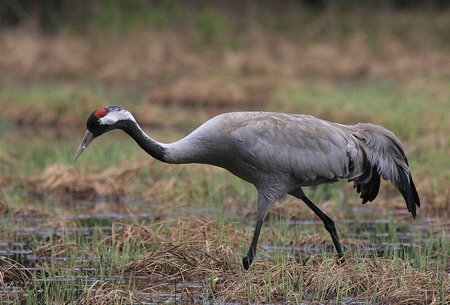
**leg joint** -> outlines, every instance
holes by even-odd
[[[327,217],[323,220],[325,228],[329,231],[335,231],[335,224],[333,220],[331,218]]]

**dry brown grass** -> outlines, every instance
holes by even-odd
[[[328,27],[341,28],[348,25],[343,21],[330,26],[327,15],[308,16],[299,11],[291,11],[289,22],[293,28],[300,27],[298,31],[285,34],[263,24],[268,20],[256,19],[247,21],[248,25],[235,33],[228,33],[229,38],[240,37],[240,48],[212,48],[202,44],[196,38],[195,28],[191,26],[162,30],[147,28],[143,30],[129,30],[118,33],[102,32],[95,28],[84,36],[72,34],[62,31],[48,36],[30,27],[0,32],[0,71],[1,79],[31,80],[64,78],[73,80],[87,75],[106,83],[121,86],[152,88],[170,81],[173,91],[167,94],[159,90],[154,96],[164,100],[180,97],[184,102],[204,95],[206,91],[195,86],[191,96],[179,96],[189,84],[178,77],[181,75],[194,74],[210,89],[215,89],[212,95],[220,100],[224,97],[233,102],[243,99],[250,91],[253,76],[271,76],[272,80],[282,77],[295,78],[316,77],[329,79],[356,78],[391,78],[407,80],[414,76],[427,77],[444,77],[450,75],[450,60],[440,33],[431,29],[444,29],[448,22],[449,11],[436,13],[428,18],[425,25],[420,23],[422,15],[396,13],[395,16],[379,13],[370,16],[370,26],[364,21],[353,23],[349,34],[333,36],[333,30],[323,31]],[[248,85],[226,82],[223,87],[223,72],[228,75],[250,77]],[[297,20],[308,20],[308,17],[314,21],[296,25]],[[354,19],[363,19],[368,16],[347,16]],[[273,14],[267,15],[273,20]]]
[[[447,274],[442,277],[432,272],[422,271],[412,268],[411,263],[401,259],[348,257],[344,263],[339,263],[334,259],[309,258],[298,261],[286,258],[281,259],[257,260],[248,273],[241,269],[239,256],[234,253],[228,243],[244,237],[239,231],[229,232],[230,228],[220,226],[204,219],[191,222],[181,222],[167,226],[174,231],[166,229],[167,224],[161,224],[156,231],[150,232],[145,227],[137,226],[126,227],[118,235],[114,235],[104,242],[118,243],[127,242],[133,239],[151,243],[155,248],[147,253],[132,259],[122,269],[128,276],[145,276],[145,282],[139,284],[144,290],[135,291],[112,285],[87,292],[93,304],[105,302],[108,298],[139,301],[156,299],[163,300],[169,296],[176,297],[182,302],[189,302],[196,298],[204,300],[268,303],[307,301],[311,299],[332,300],[345,296],[350,296],[355,300],[374,302],[384,304],[404,304],[435,303],[439,296],[439,287],[450,287],[450,278]],[[221,241],[222,230],[225,230],[226,241]],[[450,297],[450,291],[443,291],[444,294]]]
[[[76,199],[93,199],[97,196],[104,197],[119,198],[125,195],[124,182],[135,174],[139,169],[138,164],[116,167],[111,167],[101,172],[93,174],[88,173],[85,169],[69,165],[59,164],[55,164],[48,167],[41,173],[30,179],[30,191],[40,195],[51,194],[61,196],[67,198],[70,196]]]
[[[190,241],[203,242],[206,240],[214,240],[222,238],[234,238],[226,241],[232,243],[229,245],[236,247],[244,242],[242,231],[238,230],[233,224],[219,224],[210,220],[201,218],[190,220],[183,220],[159,222],[153,225],[153,229],[137,224],[125,224],[117,223],[115,226],[124,227],[117,231],[113,227],[113,234],[102,241],[104,243],[120,247],[131,242],[137,244],[151,246],[165,244],[163,243],[175,244],[186,241],[183,239],[188,237]]]
[[[216,108],[223,108],[238,107],[242,108],[257,107],[262,108],[265,103],[273,99],[273,93],[276,91],[278,80],[267,76],[252,76],[241,79],[237,78],[206,77],[204,76],[186,76],[169,85],[158,88],[152,91],[149,97],[149,103],[172,104],[176,104],[190,106],[198,106]]]
[[[34,205],[28,204],[24,204],[20,206],[13,206],[9,204],[0,202],[0,216],[17,217],[31,218],[36,217],[43,217],[54,216],[54,213],[53,213],[49,211],[44,211],[41,207],[37,207]]]
[[[24,266],[12,259],[4,256],[0,256],[0,286],[6,283],[10,282],[14,282],[18,284],[25,284],[28,280],[32,278],[33,276]]]
[[[108,283],[101,284],[100,282],[95,282],[88,290],[82,298],[76,303],[82,305],[106,305],[113,304],[120,305],[131,304],[147,300],[151,300],[147,294],[140,292],[130,291],[121,287],[117,287]]]
[[[69,113],[65,114],[61,114],[60,111],[52,107],[48,107],[45,103],[37,103],[25,105],[18,103],[14,101],[1,101],[5,106],[5,111],[9,118],[9,119],[13,121],[19,125],[30,126],[53,126],[64,125],[69,126],[74,124],[74,119]],[[88,109],[85,113],[88,113],[92,110]]]
[[[196,77],[185,77],[180,80],[181,88],[178,82],[154,90],[145,101],[130,107],[141,125],[154,128],[159,127],[176,127],[187,130],[194,128],[213,116],[226,111],[241,109],[262,108],[275,91],[271,88],[275,85],[269,80],[256,81],[255,88],[243,88],[242,96],[234,98],[235,90],[242,90],[234,88],[236,81],[230,80],[221,81],[213,79],[201,84]],[[85,127],[86,119],[91,112],[100,107],[112,104],[110,100],[85,96],[76,93],[75,89],[62,89],[68,95],[61,99],[49,95],[47,100],[37,100],[32,97],[24,101],[19,101],[14,98],[0,98],[0,105],[10,121],[22,126],[57,127],[55,126],[68,127],[76,126],[80,128]],[[12,159],[0,152],[0,165],[8,165]],[[128,100],[117,102],[125,107],[129,105]],[[184,86],[192,88],[182,93]],[[256,88],[260,95],[252,93]],[[225,89],[228,85],[232,86],[229,90]],[[265,88],[257,89],[258,85]],[[74,103],[78,107],[73,107]]]
[[[60,237],[55,236],[52,241],[52,243],[45,244],[36,248],[36,249],[32,251],[38,256],[43,257],[52,258],[50,257],[66,256],[68,251],[72,248],[76,248],[78,244],[74,243],[64,243]],[[55,228],[57,227],[56,225]]]
[[[49,37],[32,28],[22,28],[22,29],[7,31],[2,31],[0,35],[0,54],[0,70],[5,71],[2,74],[2,79],[7,79],[12,76],[16,76],[30,80],[34,80],[51,75],[56,78],[63,77],[80,77],[89,67],[89,47],[85,40],[70,34],[62,32],[55,36]]]
[[[203,288],[203,295],[205,299],[212,298],[221,301],[262,302],[292,302],[299,300],[308,299],[308,293],[319,294],[319,298],[325,300],[333,300],[338,296],[352,296],[357,300],[370,300],[371,302],[405,304],[434,303],[438,297],[439,292],[430,287],[439,287],[439,281],[432,272],[423,272],[413,269],[408,262],[397,259],[393,260],[387,259],[364,259],[348,258],[344,264],[337,264],[335,260],[315,261],[306,265],[298,262],[288,261],[282,263],[266,262],[258,262],[252,267],[251,274],[244,274],[238,269],[229,270],[227,265],[222,266],[209,257],[213,255],[220,255],[222,261],[226,253],[217,249],[211,249],[215,251],[204,256],[204,250],[193,247],[189,249],[165,248],[168,253],[155,252],[133,263],[138,264],[151,261],[153,262],[140,265],[140,271],[149,276],[149,287],[156,286],[155,293],[169,290],[173,293],[183,293],[185,289],[193,281],[211,285]],[[155,281],[155,277],[164,278],[170,283]],[[193,277],[187,276],[184,272],[192,272]],[[287,289],[286,283],[291,284],[293,289]],[[177,291],[175,283],[181,286]],[[444,286],[449,284],[447,278]],[[252,295],[248,295],[251,290]]]
[[[3,114],[11,121],[22,126],[55,126],[63,126],[67,127],[75,125],[80,126],[81,124],[85,125],[86,116],[106,102],[96,98],[79,92],[78,86],[62,86],[59,91],[55,96],[50,88],[46,97],[33,96],[32,94],[21,99],[16,96],[6,96],[0,99],[0,104],[4,109]],[[61,92],[64,92],[64,97],[61,97]]]

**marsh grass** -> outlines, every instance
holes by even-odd
[[[411,242],[419,244],[405,254],[395,250],[382,256],[373,256],[368,253],[349,252],[344,263],[337,262],[332,251],[322,250],[314,255],[294,252],[287,247],[265,254],[266,260],[260,257],[248,272],[243,271],[240,262],[241,256],[251,235],[244,231],[242,226],[235,223],[215,222],[205,219],[190,219],[143,224],[137,223],[113,223],[110,235],[95,227],[90,235],[62,231],[60,236],[41,239],[37,238],[33,251],[38,258],[35,264],[41,266],[38,270],[28,271],[10,259],[2,259],[1,274],[16,274],[9,282],[21,281],[28,284],[19,287],[29,302],[80,302],[84,304],[121,304],[145,301],[158,302],[173,298],[183,303],[196,302],[254,302],[261,303],[294,302],[338,302],[346,300],[386,303],[412,304],[433,302],[440,304],[449,297],[450,278],[443,272],[449,251],[444,235],[427,236],[427,245],[422,244],[413,237]],[[311,238],[308,234],[299,234],[291,242],[301,244]],[[20,302],[20,298],[5,294],[13,304]],[[435,253],[433,259],[427,251],[431,250]],[[269,244],[277,241],[269,236]],[[26,276],[17,276],[25,272]],[[395,244],[395,237],[390,241]],[[298,227],[293,230],[304,230]]]
[[[335,221],[347,254],[347,262],[337,264],[329,235],[315,215],[298,200],[287,198],[271,212],[262,232],[258,258],[248,273],[241,269],[241,258],[251,238],[255,213],[256,192],[253,187],[220,169],[201,165],[172,166],[152,160],[125,135],[117,132],[95,141],[75,164],[72,157],[83,134],[87,115],[104,104],[117,103],[136,110],[137,116],[152,136],[166,142],[180,138],[217,111],[233,110],[235,106],[180,103],[161,100],[155,104],[143,102],[141,97],[89,88],[49,86],[0,90],[0,103],[7,117],[0,147],[0,244],[19,251],[0,260],[0,273],[3,283],[0,288],[0,299],[15,304],[29,303],[127,304],[142,302],[217,303],[221,302],[262,303],[323,303],[350,302],[415,304],[420,303],[443,303],[449,296],[448,258],[450,249],[445,221],[449,201],[448,140],[449,125],[445,115],[449,100],[441,82],[419,93],[420,86],[404,88],[402,83],[294,83],[276,91],[274,102],[263,106],[268,110],[310,113],[338,122],[371,121],[393,129],[405,145],[423,205],[419,210],[418,228],[406,213],[403,200],[395,189],[384,184],[376,201],[363,206],[351,186],[343,182],[309,189],[308,193]],[[426,216],[443,218],[433,224],[426,222]],[[26,248],[32,254],[23,254],[18,245]],[[80,103],[76,110],[71,106],[73,99]]]

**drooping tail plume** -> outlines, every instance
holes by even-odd
[[[410,172],[407,159],[399,141],[392,132],[380,126],[366,123],[360,123],[354,126],[356,131],[353,136],[359,140],[363,151],[363,167],[365,170],[362,176],[355,180],[355,184],[363,199],[363,203],[374,200],[378,192],[380,183],[380,175],[383,179],[391,181],[401,193],[405,201],[409,212],[416,218],[416,207],[420,206],[420,200]]]

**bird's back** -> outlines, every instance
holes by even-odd
[[[295,185],[312,185],[325,182],[334,181],[338,178],[346,177],[349,173],[349,154],[353,148],[354,142],[344,125],[336,124],[307,115],[302,115],[266,112],[237,112],[222,114],[208,121],[191,134],[195,137],[208,138],[210,143],[217,143],[217,148],[209,148],[217,159],[218,165],[225,168],[240,177],[254,184],[258,187],[266,184],[271,185],[280,184],[287,187]]]

